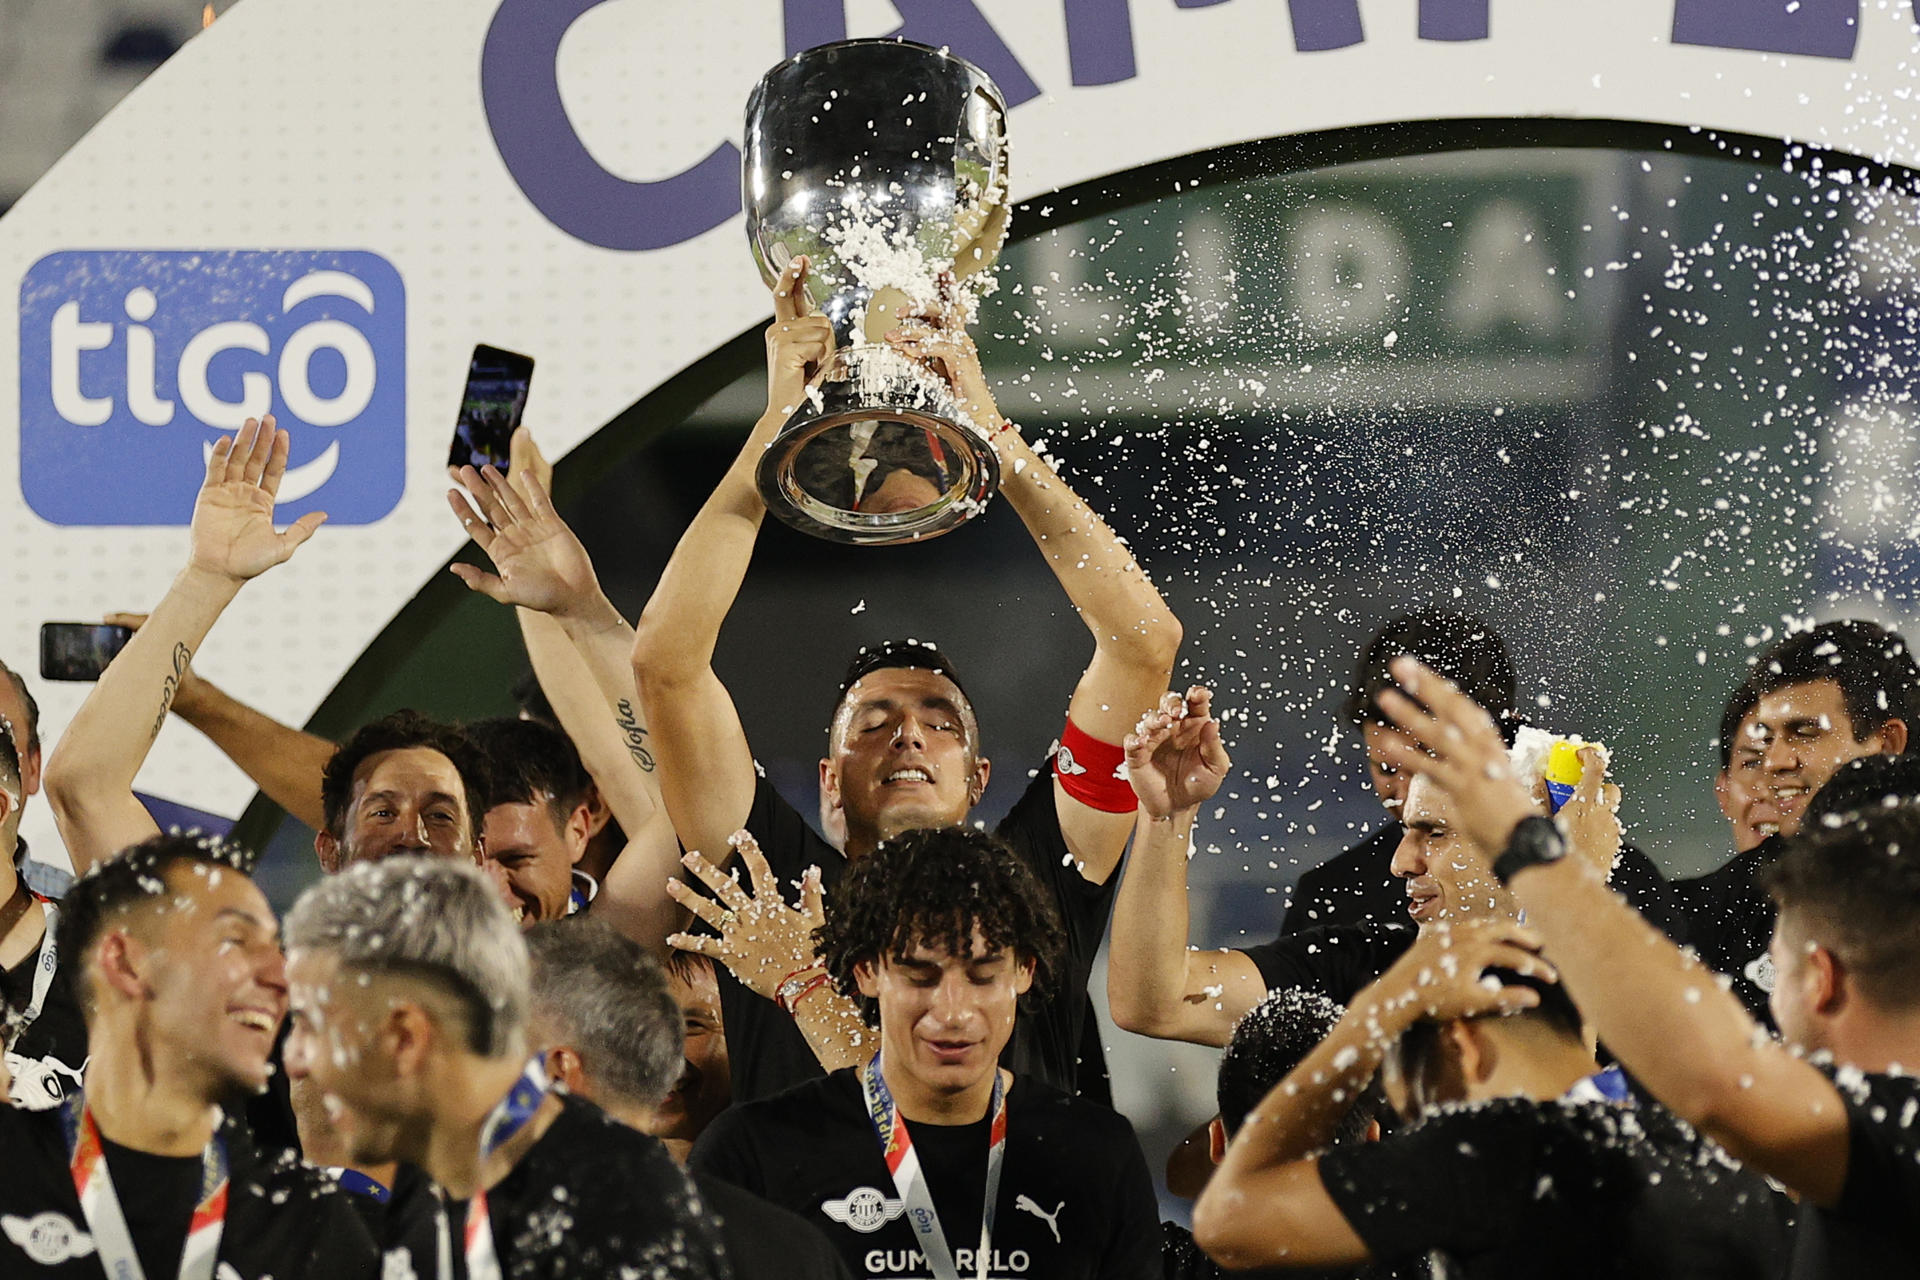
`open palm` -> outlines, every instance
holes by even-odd
[[[239,434],[217,441],[208,460],[206,477],[197,499],[191,523],[192,566],[241,580],[248,580],[287,560],[327,518],[324,513],[308,513],[283,532],[275,532],[273,520],[276,497],[287,467],[290,439],[285,431],[276,430],[271,415],[259,420],[248,419]]]
[[[1231,765],[1219,735],[1218,723],[1210,715],[1210,691],[1196,686],[1183,698],[1169,692],[1161,706],[1147,715],[1124,743],[1129,780],[1143,808],[1151,817],[1164,817],[1194,808],[1218,792]]]

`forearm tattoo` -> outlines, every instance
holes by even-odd
[[[184,676],[191,659],[191,650],[183,643],[177,643],[172,654],[172,669],[163,682],[159,711],[151,731],[150,740],[157,737],[163,726],[176,694],[181,680]]]
[[[655,762],[646,745],[648,730],[639,724],[636,710],[630,699],[621,699],[617,705],[617,723],[625,739],[627,747],[634,762],[642,771],[651,772],[655,771]]]

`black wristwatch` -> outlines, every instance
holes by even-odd
[[[1566,838],[1553,818],[1537,815],[1524,819],[1516,825],[1504,850],[1492,864],[1492,871],[1496,879],[1504,886],[1521,870],[1531,866],[1556,862],[1566,855],[1568,846]]]

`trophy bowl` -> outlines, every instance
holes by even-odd
[[[970,418],[944,379],[883,341],[902,315],[939,306],[966,317],[990,284],[1009,218],[1005,99],[984,71],[949,53],[908,41],[875,39],[838,42],[806,50],[766,73],[746,107],[742,192],[749,240],[764,280],[771,285],[796,256],[808,256],[807,300],[832,323],[836,346],[813,390],[783,426],[758,466],[758,487],[771,512],[789,525],[830,541],[868,545],[910,542],[945,533],[981,511],[999,486],[999,464],[987,434]]]

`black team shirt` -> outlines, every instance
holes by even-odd
[[[1150,1176],[1129,1122],[1110,1109],[1016,1076],[1007,1094],[1007,1140],[988,1275],[1023,1280],[1157,1280],[1161,1273],[1160,1228]],[[864,1104],[857,1071],[849,1067],[778,1096],[731,1108],[716,1118],[696,1144],[689,1162],[695,1170],[733,1183],[799,1214],[828,1234],[856,1278],[890,1280],[931,1277],[913,1228],[902,1214],[858,1230],[870,1220],[844,1213],[847,1202],[896,1202],[898,1195]],[[941,1126],[909,1122],[909,1131],[944,1232],[960,1273],[970,1276],[982,1218],[989,1136],[985,1118],[971,1125]],[[850,1220],[835,1221],[830,1204]]]
[[[71,979],[71,965],[63,962],[56,966],[39,1016],[9,1045],[6,1056],[14,1074],[13,1095],[16,1104],[34,1110],[56,1107],[66,1096],[79,1088],[87,1057],[87,1033]],[[44,936],[40,945],[14,968],[0,970],[0,991],[4,991],[7,1006],[16,1012],[25,1011],[31,1002],[35,978],[45,956],[49,940]]]
[[[1065,925],[1066,964],[1056,990],[1017,1018],[1014,1035],[1000,1061],[1018,1077],[1034,1079],[1103,1102],[1110,1101],[1104,1063],[1087,994],[1087,981],[1111,911],[1117,874],[1096,886],[1080,875],[1060,831],[1051,766],[1043,767],[994,832],[1024,860],[1052,897]],[[716,967],[731,1069],[732,1095],[735,1104],[766,1097],[822,1074],[822,1069],[789,1014],[739,982],[723,964]],[[782,889],[788,891],[810,865],[820,867],[823,887],[830,894],[846,868],[846,857],[820,837],[763,777],[745,827],[756,839]]]
[[[1789,1202],[1658,1105],[1620,1106],[1598,1102],[1536,1101],[1509,1098],[1439,1109],[1382,1141],[1338,1147],[1319,1157],[1319,1173],[1326,1190],[1376,1260],[1410,1260],[1434,1250],[1446,1263],[1435,1275],[1483,1280],[1586,1280],[1763,1280],[1780,1275],[1790,1252]],[[1893,1273],[1848,1272],[1862,1278]]]
[[[1674,891],[1690,916],[1688,940],[1707,967],[1732,979],[1732,989],[1752,1016],[1770,1029],[1774,1027],[1768,1000],[1776,979],[1768,950],[1776,914],[1775,904],[1759,883],[1760,875],[1787,850],[1783,836],[1774,835],[1715,870],[1698,877],[1674,882]]]
[[[1848,1164],[1839,1202],[1833,1208],[1803,1215],[1791,1280],[1849,1280],[1863,1278],[1920,1276],[1920,1078],[1886,1073],[1869,1074],[1829,1065],[1821,1068],[1833,1079],[1847,1110],[1849,1129]]]
[[[504,1280],[585,1280],[629,1276],[658,1280],[725,1280],[734,1274],[727,1262],[716,1218],[659,1141],[614,1120],[592,1103],[562,1094],[563,1109],[537,1141],[487,1194],[490,1225]],[[466,1201],[447,1204],[448,1223],[457,1242],[467,1216]],[[434,1273],[434,1257],[421,1258],[415,1249],[412,1271],[423,1280]]]
[[[345,1195],[324,1172],[297,1164],[287,1152],[266,1157],[234,1121],[221,1125],[229,1159],[228,1212],[218,1251],[220,1280],[283,1280],[305,1276],[373,1280],[381,1275],[378,1249]],[[62,1118],[58,1110],[31,1112],[0,1107],[0,1273],[9,1280],[101,1280],[106,1275],[73,1185]],[[156,1157],[103,1140],[103,1150],[141,1267],[149,1278],[175,1276],[199,1192],[201,1157]]]

